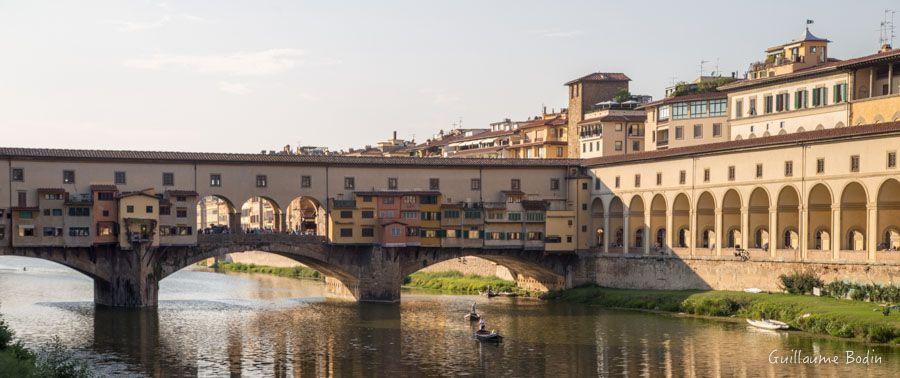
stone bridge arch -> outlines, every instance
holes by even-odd
[[[518,285],[530,290],[541,291],[571,287],[577,259],[575,254],[548,254],[541,252],[519,249],[488,249],[412,248],[400,254],[400,276],[405,277],[422,269],[441,262],[466,257],[476,257],[484,259],[505,267],[513,274]]]

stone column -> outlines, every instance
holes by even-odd
[[[831,239],[831,246],[833,254],[833,260],[839,260],[839,252],[841,249],[842,238],[841,231],[841,210],[840,205],[832,205],[832,226],[830,235]]]
[[[240,211],[236,211],[238,212],[233,212],[229,214],[229,228],[231,233],[242,233],[243,231],[241,227],[241,215]]]
[[[602,249],[603,247],[602,253],[609,253],[610,239],[610,222],[609,215],[610,217],[609,211],[605,211],[603,219],[603,242]]]
[[[623,245],[622,250],[624,255],[627,255],[629,251],[630,239],[631,235],[630,234],[630,216],[631,210],[629,209],[623,212]]]
[[[740,241],[742,249],[749,249],[750,242],[749,217],[749,208],[742,206],[740,211],[741,231],[741,241]]]
[[[399,248],[385,248],[378,246],[374,246],[361,256],[361,262],[358,266],[357,277],[354,287],[350,288],[357,300],[367,302],[396,302],[400,300],[400,289],[402,281],[400,262],[400,255],[403,251]]]
[[[800,238],[798,246],[800,251],[799,259],[802,261],[808,260],[808,241],[810,236],[809,231],[808,209],[805,205],[801,205],[800,214],[799,213],[800,218],[798,234]]]
[[[714,226],[716,235],[715,246],[715,252],[716,256],[721,257],[722,255],[722,249],[721,245],[723,240],[725,240],[722,232],[723,226],[723,212],[721,208],[715,208],[715,222]]]
[[[866,241],[867,260],[870,262],[875,262],[875,252],[877,248],[878,237],[877,220],[877,206],[874,204],[869,204],[867,207]]]
[[[664,243],[665,243],[663,250],[664,250],[664,254],[670,254],[670,252],[674,246],[674,240],[673,233],[678,231],[675,231],[673,209],[667,209],[666,212],[665,226],[666,230]]]
[[[655,245],[656,236],[655,236],[654,232],[650,226],[652,223],[652,216],[651,212],[652,202],[650,206],[645,206],[644,213],[644,225],[643,225],[645,237],[643,248],[644,255],[650,255],[651,245]]]
[[[690,249],[690,256],[693,257],[695,256],[695,250],[697,243],[698,236],[697,229],[697,218],[696,203],[694,208],[690,210],[690,237],[688,245]]]
[[[776,254],[777,245],[779,240],[778,234],[777,213],[777,209],[775,210],[770,210],[769,215],[769,250],[770,258],[775,258]]]

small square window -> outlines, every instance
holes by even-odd
[[[344,189],[347,190],[354,190],[355,188],[355,178],[353,177],[345,177],[344,180]]]
[[[756,178],[762,178],[763,176],[763,165],[761,164],[757,164],[756,167],[756,175],[755,173]]]
[[[429,181],[429,189],[432,190],[439,190],[440,188],[440,180],[437,178],[430,178]]]
[[[75,183],[75,171],[71,170],[64,170],[63,173],[63,183],[66,184],[71,184]]]
[[[560,186],[560,180],[556,178],[552,178],[551,180],[550,178],[550,190],[559,190]]]
[[[476,178],[474,178],[470,180],[470,189],[474,191],[476,190],[480,190],[481,188],[481,180]]]
[[[267,176],[265,175],[257,175],[256,178],[256,187],[263,188],[267,187]]]
[[[387,183],[388,189],[390,190],[394,190],[398,189],[398,179],[396,178],[388,178]]]
[[[116,171],[114,174],[114,183],[117,184],[126,184],[126,172],[122,171]]]
[[[860,166],[860,159],[859,155],[853,155],[852,157],[851,155],[850,166],[850,171],[853,172],[859,172]]]
[[[14,181],[24,181],[24,169],[22,168],[12,168],[11,171],[11,180]]]
[[[703,181],[705,182],[709,182],[710,180],[711,173],[709,168],[705,168],[707,169],[704,169],[704,177]]]
[[[145,209],[146,213],[150,214],[153,213],[153,206],[145,206]]]
[[[639,188],[641,184],[641,178],[640,174],[636,174],[634,180],[634,187]]]
[[[662,173],[657,173],[656,176],[656,184],[657,186],[662,185]]]
[[[619,188],[620,186],[620,176],[616,176],[615,179],[615,188]]]
[[[301,188],[310,188],[311,186],[311,176],[306,175],[302,175],[304,176],[301,176]]]
[[[735,179],[735,166],[729,166],[728,169],[728,180],[730,181],[734,181]]]
[[[511,190],[521,190],[521,183],[520,179],[511,179],[511,187],[510,185]]]
[[[714,123],[713,126],[713,137],[721,137],[722,135],[722,124],[718,123]]]
[[[785,165],[784,173],[786,177],[790,177],[793,176],[793,162],[791,161],[787,161],[786,160]]]
[[[816,164],[816,172],[817,174],[821,174],[825,172],[825,159],[823,158],[818,158]]]
[[[163,186],[174,186],[174,174],[172,173],[167,172],[162,174],[162,178]]]
[[[222,183],[222,179],[220,174],[210,174],[210,187],[221,187]]]
[[[896,168],[897,166],[897,153],[895,152],[888,152],[887,157],[887,168]]]
[[[681,170],[679,173],[679,184],[683,185],[686,184],[686,172],[685,170]]]

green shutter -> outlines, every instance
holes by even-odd
[[[794,109],[800,109],[801,107],[801,102],[802,92],[798,91],[795,93],[794,100]]]
[[[839,101],[838,95],[839,93],[839,86],[837,85],[836,84],[833,88],[833,103],[838,103]]]

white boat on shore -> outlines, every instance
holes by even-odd
[[[779,321],[767,319],[755,320],[749,319],[745,319],[749,324],[755,327],[771,330],[785,330],[791,328],[788,324]]]

